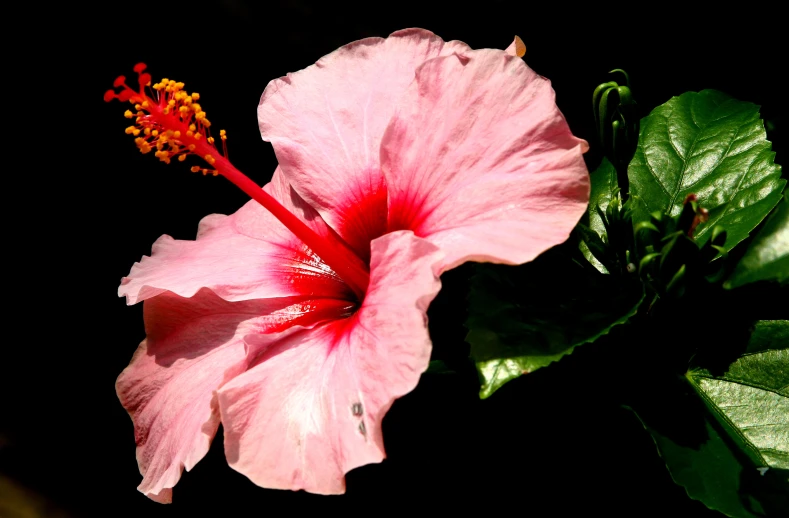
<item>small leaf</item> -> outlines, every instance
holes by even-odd
[[[735,288],[753,282],[765,280],[774,280],[784,284],[789,278],[789,199],[785,196],[783,201],[776,208],[749,246],[745,254],[735,268],[732,274],[723,286],[728,289]]]
[[[780,178],[780,167],[773,162],[774,156],[756,105],[736,100],[716,90],[704,90],[698,93],[688,92],[658,107],[642,120],[637,151],[628,168],[631,192],[637,199],[634,209],[634,221],[648,221],[650,212],[659,210],[675,216],[681,212],[684,198],[690,193],[696,193],[700,205],[709,211],[709,220],[696,228],[695,239],[703,244],[716,224],[724,227],[728,234],[724,249],[730,250],[753,230],[779,201],[786,181]]]
[[[471,280],[467,341],[471,346],[471,355],[476,364],[482,382],[481,397],[486,398],[508,381],[556,361],[580,344],[593,341],[616,325],[626,321],[635,314],[644,294],[642,284],[636,279],[628,280],[590,271],[572,259],[566,243],[550,250],[528,264],[517,266],[482,264],[477,266],[477,273]]]
[[[588,208],[589,220],[589,227],[600,235],[604,235],[606,231],[603,221],[599,213],[598,208],[603,212],[607,209],[613,193],[617,186],[616,171],[614,167],[607,158],[604,157],[599,167],[590,174],[591,185],[590,200]]]
[[[678,391],[663,391],[664,397],[655,398],[662,410],[654,405],[634,409],[653,438],[675,482],[685,487],[690,497],[701,501],[709,507],[734,517],[772,516],[776,511],[789,509],[789,437],[789,321],[758,321],[745,351],[722,372],[700,366],[689,369]]]
[[[603,158],[601,164],[590,174],[591,186],[590,199],[588,207],[588,227],[600,236],[606,235],[606,229],[600,214],[604,213],[611,199],[613,191],[617,186],[616,171],[613,165],[607,158]],[[592,265],[602,273],[608,273],[608,269],[602,262],[598,251],[584,241],[580,246],[582,253]]]

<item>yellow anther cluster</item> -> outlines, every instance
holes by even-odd
[[[158,83],[153,84],[151,87],[161,95],[164,95],[167,101],[162,110],[165,115],[176,111],[183,121],[194,116],[194,120],[199,122],[204,128],[208,128],[211,124],[199,103],[196,102],[200,97],[198,93],[194,93],[190,94],[184,90],[184,83],[165,78]]]
[[[126,133],[134,136],[138,149],[145,154],[155,150],[154,155],[161,161],[169,164],[173,158],[183,162],[189,154],[197,154],[212,166],[217,162],[215,156],[205,151],[216,150],[214,137],[209,134],[210,123],[205,112],[197,101],[201,97],[196,93],[189,94],[184,88],[184,83],[164,78],[159,82],[148,86],[153,89],[150,97],[142,92],[130,99],[135,111],[128,110],[123,114],[126,118],[135,120],[135,125],[126,128]],[[217,171],[196,166],[191,168],[193,172],[217,175]],[[226,135],[225,130],[220,130],[220,138],[223,142],[225,157],[227,153],[225,145]]]

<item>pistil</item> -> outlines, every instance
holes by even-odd
[[[127,85],[123,76],[115,80],[114,87],[123,89],[118,93],[111,89],[104,94],[105,102],[115,99],[132,102],[136,112],[127,111],[125,117],[135,119],[135,125],[127,128],[126,132],[134,136],[136,144],[142,153],[148,153],[156,148],[155,156],[167,164],[173,159],[184,161],[188,155],[196,155],[206,162],[211,168],[192,167],[192,171],[224,176],[267,210],[306,245],[350,287],[361,302],[369,283],[369,270],[366,264],[339,238],[330,233],[326,235],[319,235],[257,184],[233,166],[227,158],[226,137],[225,130],[219,131],[224,153],[220,154],[210,133],[211,124],[197,101],[199,97],[197,93],[189,94],[183,89],[184,84],[166,79],[153,85],[155,99],[145,94],[145,88],[150,86],[151,76],[144,72],[145,64],[139,64],[133,68],[138,74],[139,91],[135,91]]]

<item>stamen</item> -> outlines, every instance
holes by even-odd
[[[265,208],[302,241],[316,254],[362,299],[369,284],[369,268],[341,239],[333,235],[320,236],[254,182],[233,166],[227,158],[226,130],[220,130],[219,135],[222,142],[222,153],[215,147],[215,140],[210,133],[211,124],[199,103],[200,96],[196,93],[189,94],[184,88],[184,84],[166,78],[151,86],[151,76],[144,72],[146,65],[140,62],[133,69],[138,75],[139,90],[134,90],[127,85],[125,76],[118,77],[114,83],[114,88],[121,88],[120,93],[109,89],[103,97],[106,102],[117,99],[123,102],[128,101],[134,106],[134,112],[127,110],[123,116],[134,120],[134,124],[126,129],[126,133],[134,136],[137,147],[143,155],[156,149],[155,156],[168,165],[174,157],[180,162],[193,155],[207,162],[212,168],[191,167],[192,172],[224,176]],[[151,95],[146,94],[147,87]]]

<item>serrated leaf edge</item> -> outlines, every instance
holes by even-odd
[[[642,293],[638,301],[628,313],[616,321],[611,325],[592,338],[569,347],[559,358],[551,361],[546,365],[539,368],[545,368],[560,361],[574,352],[576,348],[586,344],[591,343],[610,333],[612,329],[620,325],[626,324],[633,317],[637,314],[639,309],[645,298],[645,292],[642,285]],[[498,390],[511,381],[525,374],[524,373],[507,381],[497,388],[493,390],[487,395],[483,395],[484,391],[484,384],[480,389],[479,397],[484,400],[491,396]],[[479,362],[474,362],[475,368]],[[496,372],[499,371],[497,366]],[[505,359],[499,359],[503,361]]]

